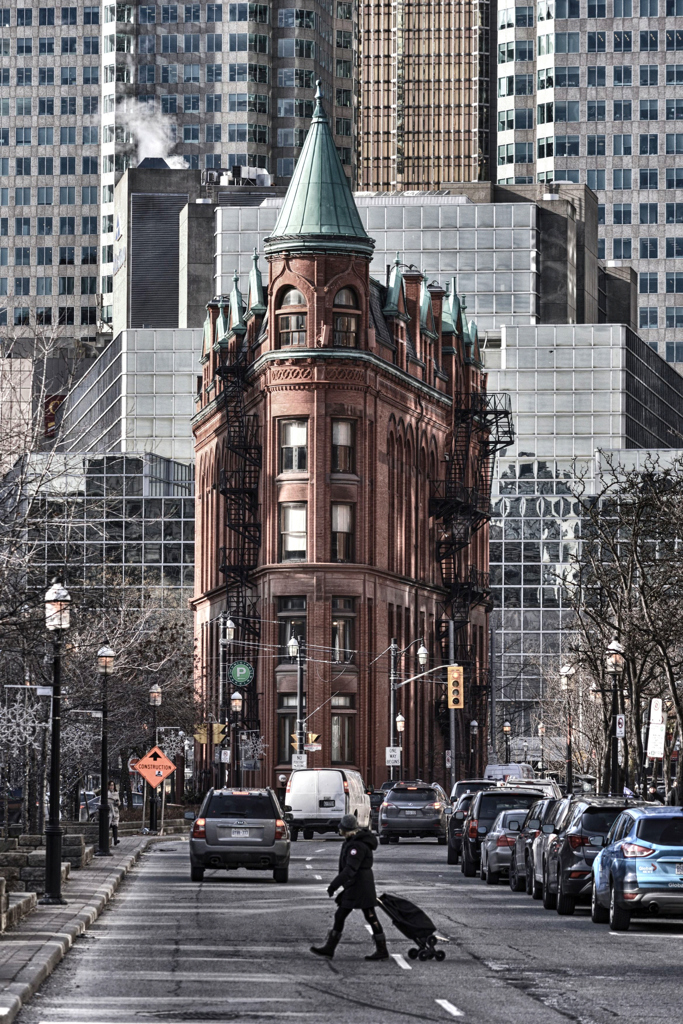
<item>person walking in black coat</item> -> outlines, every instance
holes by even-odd
[[[354,909],[361,909],[371,929],[376,946],[375,952],[364,958],[369,961],[389,959],[384,931],[374,909],[377,903],[373,871],[373,853],[378,844],[376,836],[368,829],[359,827],[355,815],[347,814],[341,819],[339,831],[345,838],[340,854],[338,874],[328,887],[328,894],[331,898],[339,887],[343,890],[336,898],[337,908],[332,929],[328,934],[325,945],[320,947],[310,947],[311,953],[331,959],[341,938],[346,919]]]

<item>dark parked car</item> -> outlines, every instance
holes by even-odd
[[[545,797],[532,805],[527,814],[520,831],[517,835],[511,854],[509,873],[509,887],[514,892],[526,891],[529,896],[533,892],[533,842],[540,833],[543,822],[547,820],[558,803],[557,799]]]
[[[389,792],[380,808],[379,819],[379,843],[398,842],[400,837],[436,837],[440,845],[447,842],[447,810],[451,807],[444,790],[437,784],[399,783]]]
[[[507,788],[496,788],[475,794],[465,819],[462,840],[462,872],[468,877],[474,877],[480,865],[481,845],[482,840],[501,811],[519,809],[525,812],[540,798],[541,794],[527,789],[518,790]]]
[[[502,811],[495,820],[491,828],[483,838],[481,848],[480,878],[490,885],[497,885],[502,874],[508,874],[510,866],[511,854],[518,834],[526,815],[525,809]]]
[[[593,923],[609,923],[613,931],[628,930],[632,916],[683,916],[683,809],[679,807],[654,807],[650,805],[626,810],[618,817],[594,862],[591,913]]]
[[[468,780],[461,780],[455,783],[451,792],[451,801],[455,801],[465,794],[472,794],[486,789],[495,788],[497,784],[494,780],[473,779]]]
[[[627,805],[625,800],[613,798],[589,797],[575,799],[561,829],[548,844],[545,863],[543,904],[546,909],[556,909],[560,915],[572,915],[578,901],[590,902],[592,890],[592,865],[606,837],[615,821]]]
[[[219,868],[229,870],[243,867],[252,870],[272,870],[275,882],[287,883],[290,854],[290,837],[285,818],[273,790],[266,788],[258,790],[211,789],[204,798],[191,832],[189,847],[192,881],[202,881],[206,869]]]
[[[474,792],[469,792],[460,796],[453,808],[448,823],[448,838],[447,863],[451,865],[457,864],[462,851],[462,837],[465,817],[475,794]]]
[[[384,801],[386,794],[383,790],[379,789],[368,788],[367,792],[370,800],[371,810],[371,828],[377,833],[379,824],[379,809]]]

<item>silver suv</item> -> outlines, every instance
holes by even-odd
[[[206,869],[236,869],[242,867],[252,870],[272,870],[275,882],[287,883],[290,854],[290,839],[288,826],[275,794],[270,788],[256,790],[212,789],[207,793],[192,828],[190,840],[191,881],[202,881]]]

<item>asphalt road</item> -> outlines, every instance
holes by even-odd
[[[410,841],[378,849],[376,859],[377,890],[404,894],[429,912],[446,942],[444,963],[408,960],[409,942],[384,918],[392,958],[388,962],[368,963],[362,958],[374,948],[360,911],[352,914],[332,963],[312,957],[307,946],[324,941],[334,906],[324,890],[334,873],[340,841],[332,837],[293,844],[289,885],[278,885],[262,874],[207,872],[201,885],[189,881],[187,842],[179,840],[151,848],[123,885],[111,905],[73,949],[17,1020],[20,1024],[114,1024],[291,1021],[307,1024],[380,1024],[454,1020],[485,1024],[612,1024],[616,1021],[661,1024],[683,1021],[681,969],[683,923],[648,921],[619,936],[591,923],[587,909],[563,919],[523,894],[512,894],[506,884],[493,888],[446,865],[446,849],[430,841]]]

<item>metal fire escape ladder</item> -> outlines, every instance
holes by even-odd
[[[468,547],[474,534],[490,517],[490,495],[495,454],[512,443],[514,436],[509,395],[476,392],[456,395],[453,410],[452,448],[447,456],[447,472],[444,480],[430,481],[429,513],[437,522],[436,554],[441,566],[443,584],[448,593],[439,622],[439,633],[443,654],[447,658],[448,622],[454,621],[456,633],[468,625],[471,608],[478,604],[489,605],[490,589],[488,574],[464,563],[461,552]]]
[[[262,457],[258,415],[245,413],[245,396],[249,387],[246,342],[238,338],[235,348],[233,342],[215,373],[223,382],[223,397],[227,428],[224,438],[224,463],[219,472],[219,490],[225,499],[224,546],[220,547],[219,569],[225,575],[226,597],[226,611],[235,624],[235,635],[230,647],[230,659],[255,662],[260,640],[260,615],[251,577],[257,566],[262,532],[258,494]],[[245,690],[244,728],[259,729],[259,719],[255,680]]]

